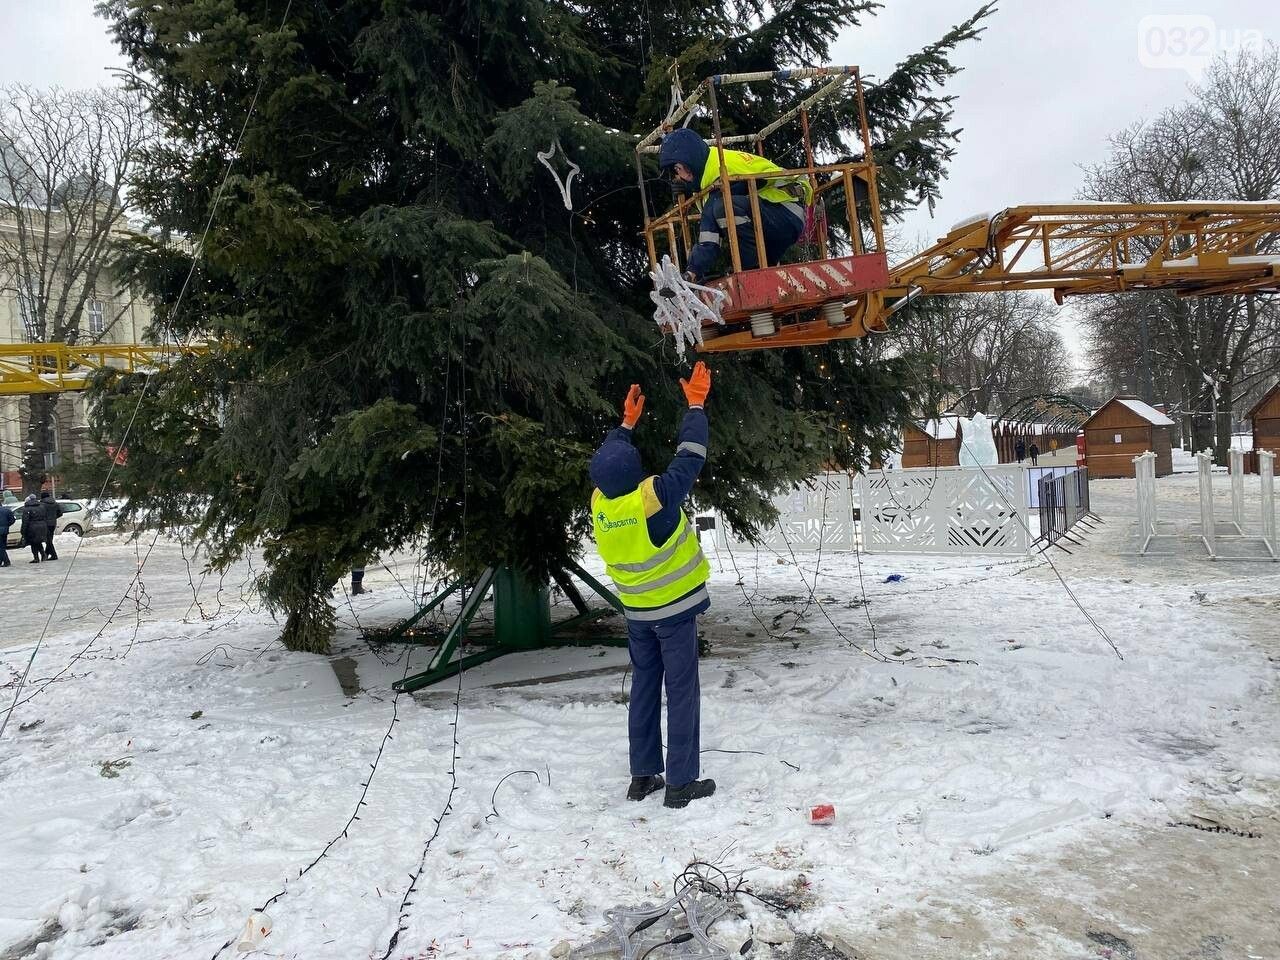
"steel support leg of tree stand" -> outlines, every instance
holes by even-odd
[[[510,567],[487,567],[466,595],[460,612],[425,670],[396,682],[392,687],[399,692],[409,692],[435,683],[477,665],[510,653],[560,646],[585,645],[626,646],[626,638],[576,637],[574,630],[603,617],[622,612],[622,604],[615,595],[575,563],[569,563],[566,570],[553,571],[552,578],[573,604],[578,613],[564,621],[551,623],[549,585],[536,583]],[[492,643],[478,652],[454,658],[474,618],[491,590],[494,602],[494,634]],[[388,635],[384,642],[403,638],[405,631],[438,605],[461,585],[456,581]],[[568,575],[569,571],[608,602],[608,607],[591,609]]]

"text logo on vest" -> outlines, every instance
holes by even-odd
[[[597,514],[597,520],[602,528],[608,530],[630,525],[634,525],[639,521],[634,517],[630,517],[617,521],[610,521],[607,517],[603,510]]]

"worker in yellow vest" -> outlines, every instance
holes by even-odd
[[[759,259],[747,182],[731,183],[733,215],[743,270],[778,265],[786,251],[799,240],[805,230],[813,197],[812,185],[806,176],[788,176],[783,169],[762,156],[741,151],[724,149],[724,166],[729,175],[755,175],[758,186],[759,209],[767,263]],[[708,144],[692,129],[682,128],[673,131],[664,138],[660,147],[659,162],[663,175],[671,181],[675,189],[696,193],[716,183],[720,176],[719,151]],[[703,281],[719,257],[722,235],[728,230],[722,192],[713,190],[702,206],[697,243],[687,256],[686,273],[695,282]]]
[[[698,673],[697,616],[710,607],[706,584],[710,571],[693,526],[682,508],[706,459],[709,428],[703,405],[711,386],[709,369],[699,361],[688,380],[679,380],[689,405],[679,431],[675,457],[661,476],[646,475],[631,436],[643,410],[644,398],[639,385],[632,384],[625,402],[622,425],[612,431],[590,461],[590,476],[595,486],[591,501],[595,541],[626,611],[633,679],[629,709],[629,745],[631,778],[627,799],[641,800],[665,786],[664,806],[678,808],[715,792],[714,780],[700,778],[700,693]],[[664,682],[667,696],[667,745],[664,765],[660,716]]]

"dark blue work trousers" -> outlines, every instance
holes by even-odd
[[[798,241],[805,228],[805,221],[780,204],[761,200],[759,207],[768,265],[777,266],[788,249]],[[689,268],[699,276],[707,276],[719,253],[720,237],[712,240],[713,231],[722,237],[728,227],[721,193],[715,192],[708,199],[700,222],[699,242],[690,256]],[[756,247],[756,234],[751,218],[750,197],[734,195],[733,200],[736,230],[743,270],[758,268],[760,264]]]
[[[631,774],[636,777],[657,774],[664,770],[660,719],[662,691],[665,682],[667,705],[666,779],[669,784],[680,787],[698,778],[700,745],[700,695],[696,625],[697,615],[691,614],[672,622],[655,624],[628,620],[629,650],[634,673],[629,706],[629,737]]]

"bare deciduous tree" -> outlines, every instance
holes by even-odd
[[[1280,371],[1280,306],[1274,297],[1259,295],[1185,300],[1168,293],[1099,298],[1084,304],[1084,324],[1095,374],[1108,383],[1123,385],[1183,412],[1184,427],[1197,450],[1213,446],[1218,462],[1225,462],[1229,448],[1232,406]],[[1087,171],[1083,196],[1088,199],[1138,203],[1200,199],[1259,201],[1280,198],[1280,50],[1272,46],[1244,50],[1233,59],[1218,60],[1187,104],[1168,110],[1150,123],[1133,125],[1111,139],[1111,155],[1104,163]],[[1276,248],[1241,251],[1256,255],[1277,254]],[[1210,411],[1220,412],[1216,424]]]
[[[931,356],[939,384],[945,385],[944,405],[969,415],[979,412],[997,415],[1017,398],[1036,393],[1062,393],[1070,377],[1070,356],[1056,328],[1056,309],[1048,299],[1029,292],[1016,291],[933,298],[900,330],[901,348],[918,355]]]
[[[41,91],[16,84],[0,91],[0,290],[15,301],[28,342],[83,342],[103,338],[128,310],[132,298],[127,290],[108,290],[125,220],[124,190],[130,163],[153,134],[141,100],[135,95],[116,88],[77,92],[59,90]],[[57,395],[33,395],[30,402],[22,471],[25,490],[38,489],[44,475],[44,452],[53,449],[51,433]],[[112,311],[88,321],[87,305],[105,302],[108,292],[115,295]]]

